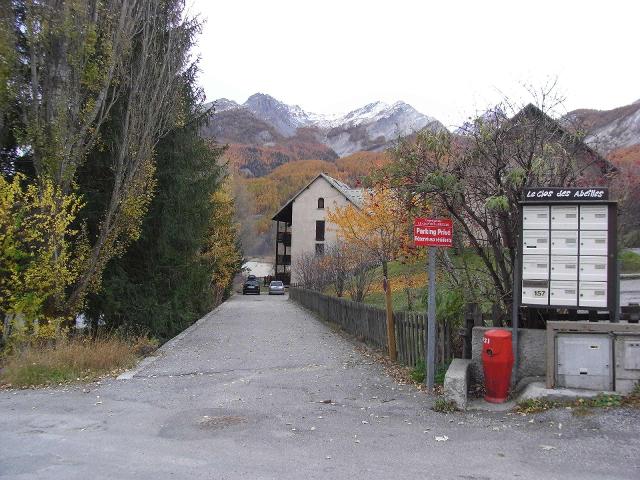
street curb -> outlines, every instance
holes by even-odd
[[[157,351],[155,355],[143,358],[135,367],[120,374],[116,379],[119,380],[130,380],[147,367],[163,356],[168,351],[173,349],[180,340],[193,331],[198,329],[200,325],[207,321],[208,318],[218,311],[222,305],[226,302],[226,300],[211,311],[205,315],[174,337],[163,344]]]
[[[160,357],[156,355],[156,356],[145,357],[139,362],[137,366],[130,370],[125,371],[116,378],[118,380],[130,380],[142,370],[156,361]]]

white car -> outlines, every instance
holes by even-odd
[[[285,287],[282,281],[277,281],[275,280],[270,282],[268,290],[268,294],[271,295],[284,295],[285,293]]]

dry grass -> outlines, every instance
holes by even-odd
[[[30,345],[17,350],[3,358],[0,376],[0,384],[20,388],[83,381],[90,381],[105,375],[116,374],[134,365],[136,360],[154,350],[158,345],[144,337],[126,339],[113,335],[92,340],[87,338],[77,338],[60,340],[52,345]]]

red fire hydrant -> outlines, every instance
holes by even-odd
[[[486,392],[484,397],[486,401],[493,403],[502,403],[507,399],[509,388],[511,381],[511,374],[514,361],[512,346],[512,336],[511,332],[504,330],[493,329],[485,332],[483,339],[482,358]]]

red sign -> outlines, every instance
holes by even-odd
[[[416,246],[452,247],[453,231],[453,224],[451,219],[440,219],[416,218],[414,221],[414,241]]]

